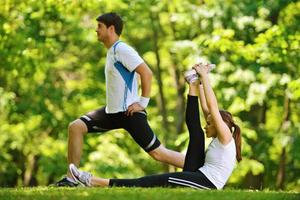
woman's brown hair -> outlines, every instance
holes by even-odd
[[[233,120],[232,114],[229,112],[224,110],[220,110],[220,113],[223,120],[227,125],[232,133],[232,135],[234,139],[236,147],[236,158],[239,163],[242,159],[241,152],[241,133],[240,128]]]

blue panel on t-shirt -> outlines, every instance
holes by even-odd
[[[114,65],[121,75],[127,86],[130,91],[132,91],[132,87],[134,75],[135,71],[131,72],[120,62],[118,61],[114,63]]]

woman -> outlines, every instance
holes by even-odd
[[[230,113],[226,111],[219,110],[216,98],[209,81],[208,74],[209,70],[209,65],[196,64],[192,67],[195,68],[184,75],[189,85],[189,92],[187,101],[186,116],[186,122],[189,132],[190,139],[184,165],[183,172],[177,172],[146,176],[136,179],[106,179],[92,176],[90,173],[78,170],[72,163],[69,167],[74,179],[86,186],[101,186],[146,187],[173,187],[180,186],[204,189],[222,189],[230,176],[234,168],[235,160],[241,161],[241,139],[239,126],[235,124]],[[205,154],[205,143],[204,132],[200,124],[198,97],[198,92],[200,99],[201,105],[207,124],[205,127],[206,137],[213,138]]]

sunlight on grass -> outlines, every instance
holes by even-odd
[[[184,199],[193,200],[207,200],[220,199],[225,200],[240,199],[258,199],[264,200],[268,199],[273,200],[300,200],[300,194],[295,192],[286,192],[264,191],[238,190],[223,190],[219,191],[215,190],[211,191],[197,190],[186,188],[178,188],[174,189],[168,188],[118,188],[62,188],[40,187],[36,187],[34,188],[4,188],[0,189],[0,199],[11,200],[31,200],[36,199],[47,200],[58,199],[63,200],[70,199],[74,200],[85,199],[93,200],[99,199],[116,200],[114,199],[129,200],[127,199],[133,200],[144,199],[148,200],[157,199],[163,200],[165,199],[180,200]]]

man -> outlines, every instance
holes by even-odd
[[[98,39],[108,49],[106,59],[105,71],[106,83],[106,106],[92,111],[70,123],[68,131],[68,164],[73,163],[77,166],[79,166],[81,156],[83,141],[83,137],[86,133],[101,132],[122,128],[129,132],[138,145],[139,145],[153,158],[161,162],[173,165],[177,167],[183,168],[185,156],[182,154],[165,148],[160,142],[151,129],[147,121],[147,114],[145,110],[148,104],[151,90],[152,73],[150,69],[147,65],[134,49],[125,43],[119,40],[123,27],[123,20],[115,13],[107,13],[97,17],[98,25],[96,30]],[[66,177],[55,184],[58,186],[78,186],[68,170]],[[138,96],[138,90],[137,73],[140,77],[141,81],[141,97]]]

